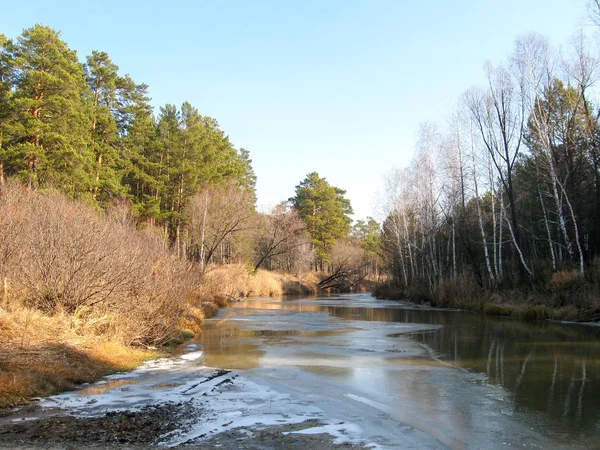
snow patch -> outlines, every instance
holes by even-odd
[[[203,358],[205,352],[201,351],[194,351],[196,352],[191,352],[180,356],[180,358],[185,360],[192,361],[198,360]]]
[[[323,425],[299,431],[306,434],[315,433],[329,433],[339,442],[365,443],[360,439],[361,431],[359,426],[330,417],[309,399],[279,392],[266,385],[258,384],[236,372],[200,366],[196,362],[205,355],[203,351],[196,351],[171,359],[163,358],[148,362],[132,372],[116,374],[106,378],[112,380],[128,380],[134,383],[114,383],[114,388],[105,379],[86,388],[96,386],[104,388],[101,394],[90,395],[84,390],[70,392],[43,399],[39,404],[44,408],[61,408],[76,416],[85,417],[100,416],[112,411],[136,411],[148,406],[168,403],[192,405],[194,412],[175,431],[162,436],[160,444],[169,447],[205,440],[225,431],[241,428],[241,432],[252,434],[252,429],[260,429],[270,426],[297,424],[313,419]]]

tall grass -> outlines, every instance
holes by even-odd
[[[215,265],[209,267],[203,277],[201,286],[198,291],[199,298],[203,301],[215,300],[224,303],[230,300],[248,297],[266,297],[279,296],[285,294],[313,294],[317,292],[316,286],[318,279],[311,273],[301,279],[291,275],[259,269],[255,272],[246,265],[240,264],[231,264],[227,265]]]

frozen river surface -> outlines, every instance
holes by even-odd
[[[254,382],[303,399],[338,420],[356,424],[364,441],[386,448],[600,448],[600,329],[591,326],[543,322],[535,323],[489,317],[467,312],[414,309],[405,304],[376,300],[366,293],[331,297],[295,300],[256,299],[236,304],[208,322],[200,342],[206,352],[205,363],[210,366],[238,369]]]
[[[116,411],[144,411],[156,405],[168,405],[177,416],[175,428],[158,436],[155,444],[193,448],[283,448],[280,439],[286,439],[285,447],[330,448],[350,443],[355,448],[408,449],[488,449],[521,448],[532,449],[600,449],[600,328],[593,326],[500,319],[467,312],[419,309],[405,303],[376,300],[366,293],[299,299],[253,299],[231,305],[205,324],[204,332],[197,340],[186,344],[178,357],[152,361],[132,372],[112,375],[99,383],[43,400],[37,416],[66,413],[79,418],[94,418]],[[3,420],[25,423],[37,417],[18,413]]]

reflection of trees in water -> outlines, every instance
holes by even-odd
[[[241,369],[247,369],[259,366],[259,358],[264,354],[264,351],[260,350],[258,344],[249,340],[246,332],[239,329],[237,325],[233,322],[223,321],[223,322],[211,324],[207,326],[201,335],[200,342],[205,351],[205,362],[208,366]]]
[[[248,304],[265,311],[275,309],[281,309],[317,312],[327,312],[332,316],[346,319],[420,324],[443,325],[439,329],[410,333],[413,339],[428,346],[443,359],[452,361],[455,365],[486,374],[488,384],[502,387],[511,393],[512,401],[505,404],[514,410],[525,409],[540,411],[546,414],[566,432],[581,430],[595,430],[600,417],[600,327],[574,326],[548,322],[531,322],[486,316],[477,313],[434,310],[420,310],[385,308],[372,308],[304,302],[277,302],[267,301]],[[235,353],[257,354],[257,348],[250,350],[239,343]],[[423,387],[417,382],[410,388],[418,390]],[[429,394],[430,402],[436,402]]]
[[[414,339],[433,348],[444,359],[452,360],[457,365],[486,374],[488,384],[501,386],[512,392],[514,409],[524,408],[542,411],[566,426],[581,429],[594,429],[600,417],[600,343],[598,339],[599,329],[548,323],[529,323],[521,321],[493,318],[471,314],[455,313],[453,318],[443,316],[441,320],[445,326],[434,333],[415,334]]]

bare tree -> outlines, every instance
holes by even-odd
[[[338,241],[334,246],[331,253],[331,257],[330,270],[328,276],[321,280],[318,284],[320,289],[331,289],[348,290],[356,286],[364,279],[367,272],[368,259],[365,251],[358,245],[343,241]]]
[[[513,58],[519,78],[524,87],[524,100],[529,112],[529,129],[534,138],[535,145],[533,149],[540,154],[542,158],[538,160],[542,165],[542,170],[548,178],[551,189],[551,195],[554,200],[559,227],[563,236],[566,248],[570,259],[575,259],[572,241],[568,233],[566,216],[563,210],[563,201],[566,205],[572,222],[578,254],[580,273],[584,273],[584,256],[579,237],[578,223],[566,185],[567,178],[574,174],[565,173],[565,179],[561,179],[557,165],[555,151],[557,136],[557,128],[555,123],[556,109],[561,107],[556,105],[556,100],[553,96],[555,81],[554,66],[547,41],[539,36],[535,35],[528,35],[518,40]],[[542,197],[542,208],[544,206]]]
[[[523,100],[523,84],[515,81],[508,70],[502,66],[494,68],[489,62],[485,68],[487,76],[488,85],[485,91],[471,91],[468,100],[468,105],[474,122],[480,134],[482,142],[490,156],[508,203],[509,215],[506,221],[512,239],[513,245],[518,255],[522,270],[531,277],[533,273],[526,261],[521,246],[520,229],[517,217],[516,196],[514,181],[515,164],[521,152],[527,116],[526,106]]]
[[[253,225],[252,220],[255,214],[252,195],[249,191],[231,183],[226,185],[206,187],[191,199],[186,210],[187,215],[190,221],[189,229],[190,239],[190,246],[189,251],[193,259],[198,259],[204,271],[205,264],[212,261],[215,255],[219,250],[223,254],[228,240],[250,230]]]
[[[282,203],[274,208],[270,214],[260,214],[257,219],[257,225],[254,238],[255,266],[255,270],[274,258],[289,254],[295,249],[302,246],[311,240],[305,232],[304,223],[295,210],[285,203]],[[271,263],[268,268],[272,268]]]

